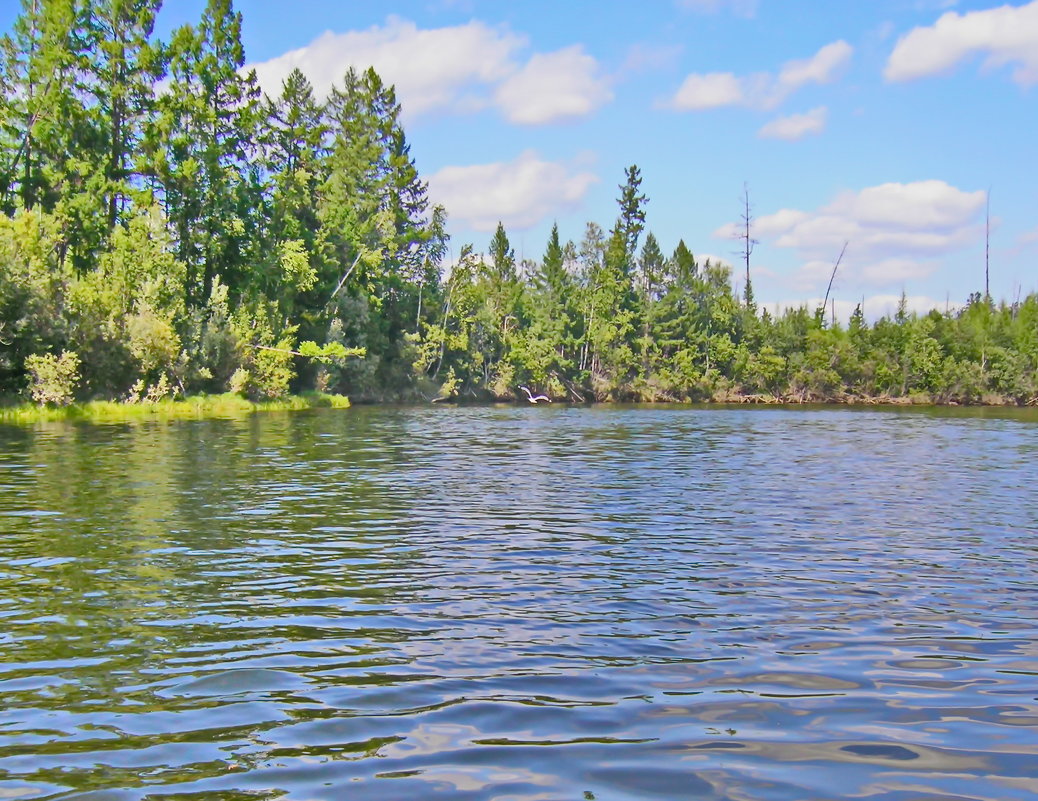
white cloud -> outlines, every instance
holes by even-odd
[[[730,105],[738,105],[744,101],[742,82],[732,73],[689,74],[669,103],[671,108],[684,111],[702,110]]]
[[[796,141],[806,136],[819,134],[824,130],[827,116],[827,109],[823,107],[818,107],[805,113],[778,118],[764,125],[758,132],[759,138],[770,138]]]
[[[933,260],[916,260],[900,258],[888,258],[866,265],[861,272],[862,277],[866,283],[874,285],[890,285],[912,280],[921,279],[928,277],[938,270],[939,264]]]
[[[990,9],[965,13],[949,12],[942,15],[934,25],[915,28],[899,40],[889,58],[884,74],[888,81],[904,81],[945,73],[970,56],[986,54],[985,66],[992,68],[1014,64],[1013,78],[1021,87],[1038,83],[1038,0],[1022,6],[1005,5]]]
[[[810,83],[823,84],[832,82],[840,71],[849,61],[853,53],[853,48],[844,39],[823,46],[813,57],[807,59],[790,61],[784,64],[777,78],[774,92],[779,102],[788,94]]]
[[[932,228],[945,229],[958,227],[985,206],[986,194],[983,190],[963,192],[939,180],[928,180],[905,184],[888,183],[864,189],[859,192],[843,192],[827,207],[834,213],[853,217],[868,225],[895,225],[903,228],[920,229]]]
[[[937,270],[941,256],[976,243],[983,232],[978,220],[985,206],[985,191],[965,192],[938,179],[911,183],[888,183],[853,192],[842,192],[826,205],[815,211],[784,209],[757,219],[753,231],[755,236],[775,247],[795,249],[803,263],[792,279],[802,289],[825,287],[835,260],[846,242],[848,247],[838,275],[868,286],[898,286],[907,281],[924,278]],[[729,223],[715,231],[714,236],[728,239],[737,231],[735,223]]]
[[[758,0],[677,0],[678,7],[698,14],[717,14],[723,11],[729,11],[736,16],[747,18],[755,17],[758,5]]]
[[[420,30],[415,23],[391,15],[383,25],[342,33],[325,32],[307,46],[247,68],[255,69],[261,88],[271,97],[280,94],[282,81],[297,67],[309,78],[318,96],[326,96],[334,85],[340,83],[348,67],[363,70],[373,66],[387,83],[395,85],[405,116],[413,117],[434,111],[466,112],[495,105],[509,121],[524,124],[541,124],[588,114],[613,98],[609,83],[600,73],[598,62],[577,44],[551,53],[534,53],[522,67],[518,57],[529,44],[525,36],[477,21],[450,27]]]
[[[598,181],[597,176],[572,164],[541,160],[534,151],[526,150],[513,161],[477,165],[444,167],[429,178],[429,192],[433,201],[446,205],[452,218],[480,231],[492,231],[500,220],[509,229],[525,229],[550,216],[559,214],[578,206],[591,186]]]
[[[811,216],[807,212],[791,209],[783,209],[777,212],[758,219],[754,227],[755,235],[760,236],[771,237],[790,229]],[[729,239],[737,230],[734,223],[729,223],[732,229],[723,235]],[[719,236],[721,232],[715,232],[715,236]]]
[[[790,61],[783,65],[777,76],[769,73],[759,73],[740,77],[731,72],[695,73],[688,75],[675,94],[664,105],[679,111],[695,111],[731,105],[738,105],[762,109],[775,108],[794,92],[811,83],[822,84],[833,82],[851,57],[854,49],[847,42],[840,40],[824,46],[810,58]]]
[[[360,71],[373,66],[387,83],[393,83],[407,114],[415,115],[464,102],[466,93],[477,87],[491,85],[502,80],[515,70],[514,54],[527,43],[525,38],[475,21],[460,26],[421,30],[412,22],[391,15],[383,26],[374,26],[366,30],[341,33],[326,32],[305,47],[291,51],[268,61],[253,65],[261,87],[269,95],[279,95],[282,82],[294,68],[299,68],[309,78],[319,96],[325,96],[351,66]]]
[[[611,100],[613,95],[608,82],[601,74],[597,61],[585,52],[579,44],[550,53],[533,55],[525,66],[502,83],[495,92],[495,101],[510,122],[529,125],[536,125],[584,116]]]

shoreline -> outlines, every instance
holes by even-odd
[[[359,400],[354,404],[347,396],[310,391],[286,396],[278,400],[255,402],[236,394],[200,395],[154,402],[91,401],[58,407],[28,403],[0,405],[0,425],[28,425],[45,422],[125,423],[143,421],[237,418],[257,413],[302,411],[325,408],[345,409],[353,406],[408,405],[481,406],[504,405],[526,406],[525,398],[508,397],[436,398],[432,402],[412,400],[390,401]],[[922,395],[898,396],[864,396],[845,394],[830,397],[784,396],[719,392],[710,397],[698,400],[660,397],[650,399],[629,397],[581,401],[563,398],[552,399],[552,405],[570,406],[623,405],[629,404],[715,406],[772,406],[795,407],[802,406],[867,407],[883,409],[933,407],[940,408],[1035,409],[1036,400],[1022,403],[1004,396],[990,395],[976,401],[934,398]]]
[[[638,404],[714,405],[839,406],[907,407],[918,406],[978,408],[1033,408],[1038,405],[1038,396],[1024,400],[994,393],[985,393],[977,398],[943,397],[922,393],[912,393],[904,395],[866,395],[847,392],[825,395],[807,392],[774,395],[767,393],[747,393],[730,389],[720,389],[709,395],[678,397],[664,393],[650,394],[627,392],[614,397],[578,399],[562,396],[552,397],[550,402],[563,405]],[[527,405],[523,396],[503,396],[487,393],[468,397],[456,396],[432,399],[433,403],[453,405],[518,404]],[[372,405],[358,399],[357,404]]]
[[[194,395],[180,399],[168,399],[155,402],[92,401],[64,406],[53,406],[25,403],[0,406],[0,424],[14,425],[58,421],[102,423],[117,423],[141,421],[240,417],[261,412],[296,411],[320,408],[349,408],[351,404],[347,396],[315,392],[305,392],[270,401],[254,402],[234,393],[215,395]]]

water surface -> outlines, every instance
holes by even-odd
[[[94,801],[296,799],[685,799],[1033,799],[1038,792],[1038,417],[1033,413],[942,414],[831,409],[536,408],[360,408],[223,420],[100,426],[60,424],[0,430],[0,797]]]

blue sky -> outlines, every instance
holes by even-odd
[[[729,235],[746,181],[756,221],[752,274],[756,295],[764,305],[810,303],[823,295],[833,262],[848,242],[833,292],[844,315],[863,297],[872,316],[891,310],[903,290],[916,308],[962,303],[970,292],[983,289],[986,200],[990,188],[992,295],[1009,300],[1038,288],[1038,2],[1005,4],[944,0],[881,0],[835,3],[800,0],[673,0],[515,3],[445,0],[383,3],[337,0],[238,0],[248,60],[269,92],[293,66],[300,66],[320,91],[339,79],[348,65],[373,66],[398,87],[413,155],[434,199],[448,207],[454,255],[466,241],[483,250],[498,219],[502,219],[518,254],[537,259],[555,220],[564,239],[579,240],[588,219],[610,227],[625,165],[639,164],[649,199],[647,224],[668,253],[681,237],[701,259],[708,255],[735,262],[740,245]],[[167,0],[158,24],[162,33],[199,17],[204,0]]]

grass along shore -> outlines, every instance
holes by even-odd
[[[352,404],[347,396],[309,391],[266,402],[254,402],[234,393],[190,396],[186,398],[136,402],[99,400],[62,406],[20,402],[0,403],[0,424],[30,424],[47,421],[81,421],[99,423],[115,423],[154,420],[221,418],[237,418],[258,412],[297,411],[321,408],[349,408]],[[664,395],[581,401],[576,403],[603,404],[617,403],[684,404],[729,406],[738,404],[795,406],[802,405],[843,405],[892,407],[915,406],[1032,407],[1038,405],[1038,397],[1027,402],[993,393],[972,400],[950,399],[923,393],[900,396],[870,396],[842,392],[826,396],[812,395],[775,395],[764,393],[745,393],[729,389],[718,391],[707,397],[698,399],[675,398]],[[485,396],[437,398],[433,401],[450,405],[480,405],[521,402],[522,398],[507,396],[495,396],[489,393]],[[575,399],[561,397],[552,399],[557,403],[570,404]]]
[[[317,408],[347,408],[351,405],[347,396],[315,392],[308,392],[297,395],[291,395],[277,400],[255,403],[235,393],[216,395],[198,395],[175,400],[169,399],[153,402],[92,401],[64,406],[43,405],[32,403],[0,405],[0,423],[27,424],[45,421],[129,422],[141,420],[160,420],[238,417],[258,412],[279,411],[294,411]]]

